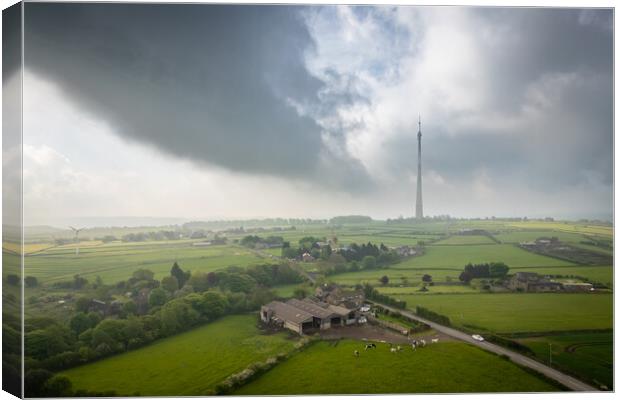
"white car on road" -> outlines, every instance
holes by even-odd
[[[474,340],[482,342],[483,340],[484,342],[484,338],[481,335],[475,334],[473,334],[472,337]]]

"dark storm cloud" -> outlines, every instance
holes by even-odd
[[[469,182],[482,168],[498,185],[522,184],[540,192],[551,192],[587,182],[611,186],[613,182],[613,35],[611,28],[611,10],[522,9],[495,8],[473,10],[471,17],[482,26],[479,32],[474,33],[483,58],[484,79],[487,84],[487,109],[475,111],[480,120],[479,127],[459,127],[455,121],[468,115],[452,115],[453,119],[427,122],[423,128],[424,163],[426,170],[432,169],[451,181]],[[387,154],[391,154],[388,166],[396,173],[404,168],[415,171],[415,134],[404,132],[385,144]],[[502,115],[507,118],[504,126],[486,123],[485,114],[492,118]],[[538,90],[544,104],[531,104],[531,89]],[[524,106],[539,107],[538,115],[524,115]],[[483,34],[497,35],[490,40],[483,40]],[[512,127],[512,118],[521,121]]]
[[[28,3],[26,14],[26,67],[54,81],[77,104],[107,121],[124,137],[145,143],[172,155],[241,172],[318,180],[321,174],[321,157],[332,157],[322,149],[321,129],[312,118],[301,116],[287,103],[289,99],[302,103],[317,103],[316,94],[322,84],[307,73],[303,63],[303,54],[313,43],[302,21],[298,19],[298,7],[191,5],[67,4],[46,4]],[[330,163],[342,164],[355,178],[356,190],[369,183],[360,164],[349,159],[329,159]]]
[[[493,82],[496,105],[497,109],[510,110],[523,100],[523,90],[526,84],[538,78],[545,72],[564,73],[576,71],[611,76],[613,65],[613,36],[608,24],[612,14],[610,10],[595,10],[528,8],[519,9],[509,8],[494,8],[492,9],[481,9],[475,14],[481,23],[488,24],[494,29],[489,33],[498,35],[499,42],[487,41],[483,50],[491,62],[487,71],[489,79]],[[584,15],[588,16],[584,22]]]

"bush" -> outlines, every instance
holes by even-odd
[[[417,306],[416,309],[416,314],[421,317],[440,324],[447,326],[451,325],[450,319],[448,317],[427,309],[423,307]]]

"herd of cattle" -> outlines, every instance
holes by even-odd
[[[421,339],[419,340],[412,340],[410,344],[413,350],[415,351],[417,347],[425,347],[427,344],[426,340]],[[394,353],[402,351],[404,349],[399,345],[395,346],[389,343],[390,352]],[[375,349],[378,347],[375,343],[367,343],[364,350]],[[440,339],[436,338],[431,339],[431,343],[438,343]],[[357,350],[354,350],[354,356],[359,357],[361,353]]]

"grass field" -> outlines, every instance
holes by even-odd
[[[35,276],[45,283],[72,279],[73,275],[78,274],[90,279],[98,275],[107,283],[113,283],[129,278],[134,271],[141,268],[149,269],[155,273],[156,279],[168,274],[173,263],[177,261],[184,270],[199,271],[207,272],[228,267],[232,265],[239,266],[273,262],[268,258],[260,258],[248,250],[237,246],[227,246],[197,247],[188,242],[159,243],[146,242],[142,244],[113,244],[82,248],[78,257],[73,248],[52,249],[25,257],[25,275]]]
[[[478,327],[495,332],[536,332],[585,329],[607,329],[612,327],[612,318],[613,294],[563,294],[545,293],[517,294],[513,293],[497,294],[482,294],[474,294],[400,295],[395,298],[407,301],[407,308],[414,309],[417,304],[449,317],[453,325],[459,326],[464,324]]]
[[[605,385],[610,391],[613,387],[613,331],[597,333],[580,333],[528,338],[519,341],[534,351],[539,359],[544,360],[548,363],[550,350],[552,365],[571,372],[575,375],[588,380],[598,386]]]
[[[529,230],[527,231],[518,231],[504,232],[494,235],[494,237],[504,243],[517,243],[533,241],[541,237],[557,237],[560,241],[570,243],[577,243],[588,239],[583,234],[557,231],[543,230]]]
[[[510,362],[466,344],[454,342],[439,343],[414,352],[408,348],[398,354],[390,353],[386,345],[379,345],[376,350],[364,351],[362,342],[343,340],[335,346],[328,342],[319,342],[269,371],[254,381],[240,388],[234,395],[341,394],[422,393],[492,392],[558,391],[556,387],[526,372]],[[355,349],[362,350],[359,358],[352,356]]]
[[[613,266],[573,266],[571,267],[548,267],[526,268],[519,268],[509,271],[512,273],[521,271],[528,272],[535,272],[540,274],[559,275],[570,275],[583,277],[593,281],[602,283],[610,287],[613,287]]]
[[[408,268],[402,269],[388,268],[384,269],[369,270],[333,275],[327,277],[328,281],[334,282],[339,284],[351,286],[360,283],[369,283],[373,285],[379,285],[379,278],[385,275],[388,276],[390,282],[394,284],[411,284],[420,283],[424,274],[431,274],[433,281],[444,281],[449,278],[457,280],[462,269],[451,268],[437,269],[414,269]]]
[[[135,393],[145,396],[190,396],[207,395],[213,390],[215,385],[231,374],[241,371],[252,362],[265,360],[271,355],[290,350],[294,346],[294,341],[286,339],[287,334],[261,335],[255,326],[256,314],[229,317],[179,335],[159,341],[143,348],[62,372],[72,380],[74,389],[86,389],[94,391],[114,390],[119,395],[131,395]]]
[[[493,244],[497,243],[490,238],[486,236],[478,235],[454,235],[444,239],[440,240],[434,243],[434,245],[461,245],[484,244]]]
[[[497,244],[493,245],[444,246],[431,245],[426,247],[426,252],[423,256],[415,257],[400,263],[394,266],[400,268],[428,268],[447,267],[463,269],[464,265],[468,263],[479,263],[499,261],[503,262],[511,268],[534,266],[557,266],[574,265],[568,262],[535,254],[524,250],[509,244]]]
[[[511,268],[511,272],[520,268],[574,266],[569,262],[531,253],[509,244],[488,244],[486,245],[434,245],[426,246],[426,251],[424,255],[408,259],[384,269],[366,270],[329,276],[328,280],[339,284],[350,285],[367,282],[373,284],[377,284],[380,277],[386,275],[393,284],[403,284],[403,278],[410,283],[420,282],[423,275],[430,274],[435,282],[442,282],[449,278],[456,281],[467,263],[477,263],[499,261],[506,263]]]
[[[606,236],[610,237],[613,236],[613,226],[591,225],[568,222],[553,222],[531,221],[527,222],[514,222],[507,225],[522,229],[539,230],[537,229],[544,230],[544,229],[563,232],[571,232],[594,235]]]
[[[276,295],[280,297],[284,297],[288,298],[293,296],[293,291],[301,285],[296,283],[294,284],[281,285],[273,287],[272,289],[276,294]]]
[[[478,293],[479,291],[475,289],[468,285],[435,285],[431,286],[427,286],[428,292],[417,292],[421,287],[382,287],[380,286],[375,288],[381,293],[391,295],[414,294],[418,294],[427,295],[439,293]]]

